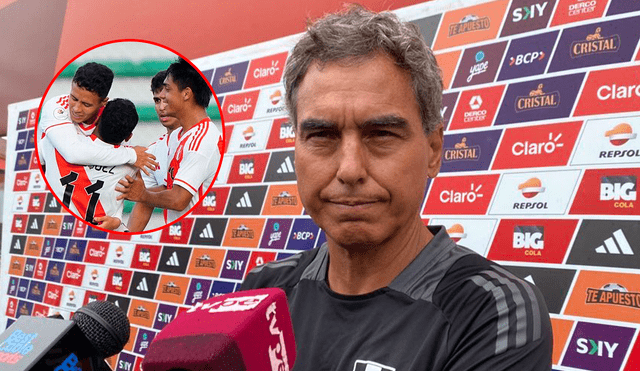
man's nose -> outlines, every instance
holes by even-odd
[[[367,161],[366,149],[360,138],[355,133],[352,135],[347,135],[343,136],[338,153],[337,159],[338,163],[337,179],[343,184],[354,185],[358,183],[363,183],[367,175]]]

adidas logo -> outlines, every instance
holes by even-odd
[[[171,255],[169,259],[165,264],[165,265],[172,266],[179,266],[179,260],[176,251],[174,251],[172,255]]]
[[[52,208],[56,208],[58,206],[57,202],[55,198],[52,198],[49,204],[49,207]]]
[[[245,192],[240,200],[236,205],[236,207],[243,208],[247,208],[252,207],[252,205],[248,192]]]
[[[201,238],[207,238],[211,239],[214,238],[214,237],[210,223],[207,223],[206,227],[204,228],[199,236]],[[175,251],[174,254],[175,256]]]
[[[524,280],[525,280],[535,285],[535,283],[533,279],[532,275],[529,275],[525,277]]]
[[[37,219],[34,219],[30,227],[30,229],[36,229],[38,228],[38,224]]]
[[[16,242],[13,247],[15,250],[19,250],[21,249],[21,245],[20,240],[16,240]]]
[[[286,157],[283,163],[282,163],[277,171],[278,174],[281,174],[294,173],[294,169],[293,164],[290,157],[288,157],[290,156]]]
[[[142,291],[148,292],[148,285],[146,279],[146,277],[143,277],[141,281],[139,283],[136,288],[137,290]]]
[[[600,254],[612,254],[616,255],[620,254],[629,255],[634,255],[634,253],[630,246],[629,242],[621,229],[617,229],[613,234],[613,237],[607,238],[604,242],[604,244],[597,247],[595,251]]]

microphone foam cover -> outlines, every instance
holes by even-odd
[[[130,324],[126,315],[119,307],[112,303],[107,301],[94,301],[79,309],[74,315],[73,320],[84,334],[101,358],[107,358],[120,352],[128,341],[130,334]]]

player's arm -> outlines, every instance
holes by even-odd
[[[144,203],[151,207],[157,207],[165,209],[169,209],[179,211],[184,210],[189,204],[193,196],[190,192],[178,185],[174,185],[173,189],[166,189],[157,191],[153,191],[146,188],[140,176],[131,177],[127,176],[119,181],[119,186],[116,187],[116,191],[123,193],[117,197],[117,200],[126,199],[132,201]]]
[[[116,148],[99,146],[94,144],[93,140],[85,135],[78,133],[73,123],[69,122],[50,126],[45,129],[44,133],[54,147],[67,162],[80,165],[91,165],[114,166],[125,164],[131,164],[145,172],[149,170],[155,170],[157,164],[153,155],[145,152],[146,148],[141,146],[131,147],[120,146]]]
[[[108,216],[94,217],[94,221],[99,227],[109,230],[126,231],[120,218],[111,216]]]
[[[142,202],[136,202],[134,206],[128,221],[127,225],[129,232],[137,232],[144,231],[150,219],[155,207]],[[148,189],[150,192],[163,190],[167,188],[163,186],[157,186]]]

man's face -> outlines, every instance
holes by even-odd
[[[70,94],[69,95],[69,112],[72,123],[92,123],[99,111],[107,102],[109,98],[101,99],[97,93],[89,91],[84,88],[80,87],[73,81]]]
[[[163,102],[160,96],[164,88],[153,93],[153,97],[155,109],[158,118],[163,126],[169,130],[173,130],[180,126],[179,121],[174,117],[167,115],[165,111],[167,105],[162,103]]]
[[[164,82],[164,90],[163,88],[159,95],[162,101],[161,106],[167,116],[177,117],[177,113],[181,110],[184,104],[184,98],[182,92],[177,84],[176,84],[171,75],[167,75]]]
[[[442,145],[442,129],[437,130],[428,136],[424,133],[418,105],[411,87],[410,75],[397,67],[384,55],[375,55],[372,59],[353,65],[329,63],[320,68],[315,63],[310,66],[298,90],[297,115],[298,119],[295,158],[298,188],[303,204],[316,223],[325,231],[330,239],[342,246],[375,246],[403,233],[421,223],[419,212],[428,177],[435,177],[439,171]]]

